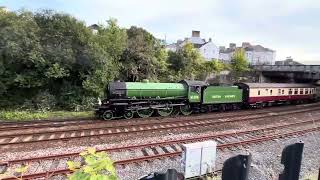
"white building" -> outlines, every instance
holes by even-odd
[[[208,42],[202,45],[199,49],[200,53],[204,56],[203,57],[208,60],[217,59],[219,58],[219,48],[212,42],[211,37]]]
[[[260,45],[251,45],[251,44],[247,42],[243,42],[241,47],[236,47],[236,44],[232,43],[230,43],[229,48],[221,47],[220,46],[220,51],[219,58],[227,63],[231,63],[230,62],[234,53],[237,48],[243,48],[245,51],[245,55],[251,65],[269,65],[274,64],[275,60],[276,53],[275,51],[268,48],[266,48]]]
[[[219,57],[219,49],[212,41],[210,37],[209,41],[205,41],[207,40],[201,38],[200,35],[200,31],[192,31],[192,35],[190,38],[186,38],[182,41],[183,40],[179,40],[175,43],[167,45],[166,48],[168,51],[172,51],[175,52],[181,48],[188,42],[189,42],[193,44],[195,48],[197,48],[202,56],[207,60],[218,59]]]
[[[9,12],[9,9],[4,6],[0,6],[0,11]]]

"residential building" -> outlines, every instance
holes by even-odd
[[[183,40],[179,40],[175,43],[173,43],[165,46],[168,51],[172,51],[175,52],[181,48],[188,42],[192,43],[194,47],[198,49],[201,55],[207,60],[218,59],[219,57],[219,48],[213,42],[211,38],[207,41],[206,40],[201,38],[200,35],[200,31],[192,31],[192,36]]]
[[[93,24],[87,28],[91,29],[94,34],[97,34],[100,27],[100,26],[96,24]]]
[[[268,48],[266,48],[260,45],[251,45],[251,44],[247,42],[243,42],[241,47],[236,47],[236,43],[230,43],[229,47],[227,48],[223,47],[222,45],[219,49],[220,53],[218,58],[227,63],[230,63],[233,55],[236,49],[241,48],[245,49],[245,55],[251,65],[269,65],[273,64],[275,60],[276,53],[275,51]]]

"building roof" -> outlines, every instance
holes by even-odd
[[[266,48],[260,45],[252,45],[249,43],[243,43],[242,47],[230,48],[231,47],[224,49],[220,49],[220,53],[231,53],[235,51],[237,49],[242,48],[246,51],[264,52],[274,52],[274,51],[268,48]]]
[[[314,87],[314,86],[310,84],[294,83],[242,83],[247,85],[251,88],[301,88]]]
[[[202,39],[199,37],[189,37],[191,38],[187,38],[187,41],[191,42],[193,44],[201,44],[201,45],[205,43],[206,43],[204,39]]]
[[[170,44],[166,45],[167,48],[176,48],[177,44],[175,43]]]
[[[93,24],[88,27],[88,28],[96,30],[98,30],[100,26],[96,24]]]

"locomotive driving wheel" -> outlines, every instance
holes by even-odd
[[[151,116],[153,114],[154,110],[150,108],[146,109],[137,110],[137,112],[138,116],[142,118],[146,118]]]
[[[160,109],[157,109],[157,112],[160,116],[165,117],[171,115],[173,111],[173,105],[172,107],[171,103],[167,103],[164,108]]]
[[[124,115],[123,116],[127,119],[131,119],[132,118],[134,114],[132,110],[125,110]]]
[[[111,120],[113,117],[113,112],[109,110],[108,110],[104,112],[102,116],[104,120]]]
[[[186,116],[191,114],[192,113],[192,109],[190,105],[182,105],[184,106],[180,106],[180,111],[183,115],[187,115]]]

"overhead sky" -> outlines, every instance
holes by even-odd
[[[111,17],[118,19],[119,25],[127,28],[133,25],[143,27],[152,33],[158,38],[165,39],[169,42],[174,42],[178,39],[183,39],[191,36],[191,30],[197,30],[201,31],[201,37],[208,39],[210,36],[218,46],[222,45],[227,46],[231,41],[240,46],[242,42],[249,42],[252,44],[258,44],[277,51],[276,60],[282,60],[291,55],[293,59],[306,64],[320,64],[320,0],[0,0],[0,6],[6,6],[9,10],[14,11],[23,8],[35,11],[42,9],[52,9],[68,13],[86,22],[87,26],[96,23],[103,23]]]

